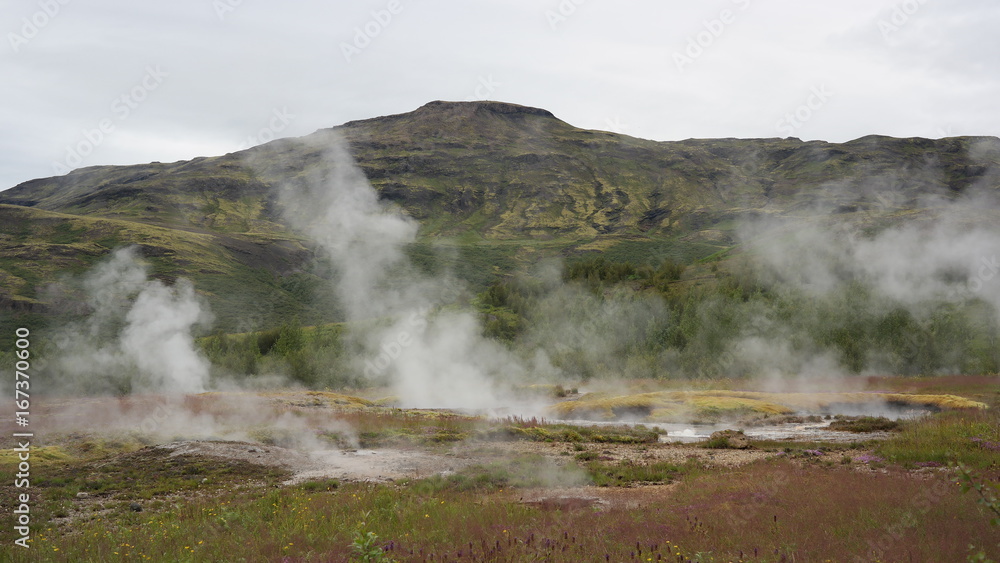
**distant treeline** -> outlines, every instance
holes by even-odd
[[[850,282],[824,294],[812,294],[765,279],[749,267],[720,272],[716,265],[702,266],[698,280],[679,282],[685,266],[668,261],[657,267],[611,262],[598,258],[569,265],[563,274],[566,283],[581,283],[591,291],[586,307],[615,311],[609,304],[639,300],[656,314],[654,319],[640,318],[641,330],[621,330],[629,323],[608,323],[582,316],[584,328],[618,327],[617,333],[594,334],[590,344],[601,338],[618,339],[626,332],[631,341],[612,347],[627,358],[605,361],[606,369],[599,371],[577,370],[580,375],[615,375],[608,368],[623,370],[618,375],[648,377],[730,377],[766,375],[891,373],[909,375],[943,373],[997,373],[1000,369],[1000,329],[993,306],[974,298],[960,303],[946,301],[908,305],[877,294],[862,282]],[[516,347],[531,344],[533,327],[549,324],[540,314],[553,314],[543,303],[551,296],[536,280],[520,278],[500,281],[483,292],[480,301],[486,334]],[[581,349],[566,351],[564,358],[586,353],[587,339],[576,339]]]
[[[652,265],[611,261],[598,257],[568,263],[559,276],[511,276],[486,287],[473,302],[481,318],[483,334],[506,346],[534,367],[542,356],[553,371],[579,379],[611,377],[690,378],[858,374],[870,373],[911,375],[947,373],[992,374],[1000,372],[1000,327],[993,306],[977,299],[906,304],[883,296],[862,282],[849,282],[823,293],[811,293],[775,281],[733,260],[688,266],[668,260]],[[345,336],[350,327],[342,323],[307,327],[294,320],[274,329],[236,334],[217,333],[198,339],[198,344],[212,364],[213,377],[269,382],[290,380],[309,388],[340,388],[368,385],[358,367],[359,350]],[[37,351],[42,358],[45,342],[39,339]],[[10,363],[7,355],[0,355],[0,363]]]
[[[216,376],[231,377],[241,379],[277,375],[310,388],[340,388],[358,383],[357,378],[346,368],[344,359],[343,326],[338,324],[313,327],[303,327],[295,321],[270,330],[237,334],[216,334],[200,339],[201,347],[211,362]]]
[[[528,276],[513,277],[494,283],[478,295],[476,302],[485,335],[530,359],[542,349],[554,368],[575,378],[628,377],[699,378],[885,373],[911,375],[946,373],[984,374],[1000,372],[1000,327],[992,307],[980,301],[926,303],[914,308],[878,295],[862,283],[850,283],[822,295],[809,294],[765,280],[750,268],[721,271],[712,265],[701,265],[696,279],[684,280],[685,266],[668,260],[655,267],[594,258],[566,265],[559,281]],[[345,325],[306,327],[291,323],[272,330],[239,334],[218,334],[199,340],[218,373],[250,377],[278,372],[307,387],[334,388],[366,384],[350,363],[344,337]]]
[[[626,281],[640,281],[644,287],[654,287],[662,291],[666,290],[666,284],[679,280],[685,270],[685,266],[670,259],[665,260],[657,267],[648,264],[636,265],[630,262],[611,262],[602,257],[598,257],[590,259],[574,262],[565,268],[564,281],[585,281],[593,286],[602,283],[616,283]]]

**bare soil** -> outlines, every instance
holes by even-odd
[[[447,474],[471,465],[506,459],[516,455],[533,454],[564,460],[579,452],[570,444],[520,441],[480,443],[436,450],[392,448],[369,450],[331,450],[301,451],[282,447],[232,441],[195,441],[189,440],[156,446],[171,452],[171,456],[194,455],[241,461],[288,470],[293,474],[284,484],[295,484],[310,480],[335,479],[350,481],[388,482],[401,479],[426,477],[437,474]],[[753,450],[707,450],[693,445],[671,444],[632,445],[628,444],[591,444],[587,449],[598,453],[604,461],[627,461],[643,464],[664,461],[678,463],[695,460],[711,466],[734,467],[776,455],[772,452]]]

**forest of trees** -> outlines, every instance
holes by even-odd
[[[887,373],[913,375],[943,373],[997,373],[1000,369],[999,326],[990,306],[978,301],[927,303],[917,308],[884,298],[858,281],[819,296],[762,280],[751,268],[722,271],[706,265],[697,282],[682,280],[686,266],[668,260],[656,266],[616,262],[595,258],[566,264],[560,279],[522,275],[503,278],[479,294],[474,303],[482,320],[483,334],[526,358],[542,349],[553,366],[573,378],[615,377],[708,378],[823,372],[829,374]],[[344,324],[304,328],[292,323],[273,330],[236,335],[219,334],[201,339],[203,349],[217,370],[250,376],[279,371],[305,386],[334,388],[365,384],[345,360]]]

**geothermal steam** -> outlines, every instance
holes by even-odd
[[[383,202],[337,137],[329,145],[324,145],[326,168],[286,187],[283,201],[289,223],[316,243],[331,261],[337,276],[336,291],[351,323],[351,343],[361,351],[356,369],[370,380],[386,379],[391,381],[401,402],[410,407],[483,408],[497,405],[497,382],[519,376],[524,370],[503,346],[482,337],[478,320],[473,312],[444,308],[462,294],[460,284],[450,277],[431,277],[415,269],[403,251],[415,239],[419,225],[396,208]]]
[[[146,267],[137,259],[135,246],[118,250],[84,277],[83,283],[89,315],[83,320],[66,326],[54,338],[58,353],[53,355],[54,373],[60,373],[59,384],[69,391],[100,392],[147,392],[177,394],[203,392],[209,377],[209,363],[196,349],[191,330],[208,322],[210,317],[187,280],[179,280],[172,288],[148,278]]]
[[[754,270],[773,288],[794,290],[811,299],[828,299],[833,295],[852,296],[878,311],[904,310],[924,324],[940,304],[958,305],[978,303],[981,314],[992,318],[1000,312],[1000,266],[997,262],[997,251],[1000,247],[1000,229],[994,226],[995,200],[978,192],[949,202],[931,198],[901,225],[889,225],[867,236],[860,234],[860,228],[834,215],[818,215],[803,223],[783,223],[774,220],[749,222],[743,226],[743,240],[752,251]],[[845,374],[830,349],[816,342],[806,342],[780,323],[773,311],[763,311],[744,327],[745,337],[731,344],[730,350],[734,365],[745,372],[775,376],[777,386],[787,391],[786,375],[828,375]],[[865,372],[895,372],[893,364],[882,357],[872,356],[865,359]],[[957,371],[958,362],[940,369],[945,372]],[[919,335],[911,335],[914,347],[920,347]],[[864,193],[864,186],[857,186],[857,193]],[[886,222],[884,215],[875,221]]]

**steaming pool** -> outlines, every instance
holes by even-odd
[[[901,408],[887,409],[881,404],[879,409],[864,409],[858,408],[846,409],[833,413],[798,413],[797,416],[812,419],[803,422],[751,425],[732,422],[726,423],[665,423],[622,420],[616,421],[599,421],[580,419],[559,420],[560,423],[582,426],[607,426],[640,425],[661,431],[660,442],[678,442],[687,443],[707,440],[714,432],[728,429],[741,430],[753,440],[798,441],[837,442],[848,443],[861,440],[882,439],[889,437],[891,432],[881,431],[858,433],[840,430],[831,430],[830,426],[836,414],[850,417],[867,416],[879,416],[894,420],[909,420],[921,417],[935,411],[929,408]]]

